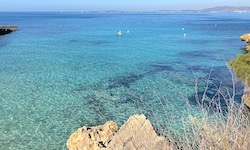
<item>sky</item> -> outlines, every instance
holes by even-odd
[[[144,11],[165,10],[173,10],[194,9],[198,10],[200,9],[218,6],[250,6],[250,0],[0,0],[1,4],[0,7],[0,11],[95,11],[112,10],[135,11]]]

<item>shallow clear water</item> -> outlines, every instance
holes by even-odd
[[[222,83],[226,86],[231,87],[230,73],[225,63],[243,51],[245,44],[239,40],[239,35],[250,31],[250,14],[228,14],[224,13],[218,14],[214,13],[206,14],[181,14],[177,13],[169,14],[102,14],[94,13],[90,14],[72,13],[8,13],[0,12],[0,24],[4,25],[13,24],[17,25],[21,28],[16,32],[0,37],[0,149],[66,149],[65,143],[70,134],[81,126],[92,126],[102,124],[107,120],[113,120],[121,126],[131,114],[142,113],[146,114],[155,126],[166,126],[166,118],[171,118],[171,128],[179,131],[181,119],[187,117],[187,108],[185,99],[189,99],[194,114],[200,114],[195,101],[195,81],[198,80],[199,90],[202,93],[211,68],[213,69],[211,80],[216,84]],[[123,32],[123,36],[116,36],[119,29]]]

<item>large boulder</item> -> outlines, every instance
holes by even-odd
[[[250,34],[245,34],[241,36],[240,35],[240,39],[243,41],[248,42],[246,43],[250,42]]]
[[[128,150],[165,150],[169,149],[169,147],[167,141],[164,136],[159,136],[157,135],[148,119],[143,115],[133,115],[135,116],[131,116],[128,120],[119,130],[114,136],[108,146],[108,149],[117,150],[123,150],[121,149]]]
[[[95,127],[85,127],[80,128],[72,134],[69,138],[67,142],[67,146],[69,150],[98,150],[105,149],[113,137],[113,135],[117,132],[118,128],[118,126],[112,121],[108,121],[103,125]]]

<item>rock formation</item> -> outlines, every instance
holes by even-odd
[[[8,34],[12,32],[17,30],[19,28],[16,26],[0,26],[0,35],[3,35]]]
[[[247,47],[246,45],[246,50],[249,51],[250,51],[250,43],[248,43]]]
[[[113,149],[120,150],[124,149],[129,150],[167,150],[168,148],[167,140],[163,137],[156,134],[151,124],[147,118],[143,115],[133,115],[135,116],[131,116],[128,120],[119,130],[114,136],[108,146],[108,149]]]
[[[245,34],[241,36],[240,37],[241,40],[246,42],[247,43],[246,50],[250,51],[250,34]]]
[[[242,100],[244,104],[250,108],[250,88],[247,84],[244,91],[244,95],[242,96]]]
[[[114,122],[110,121],[101,126],[90,128],[85,128],[87,127],[80,128],[75,132],[71,135],[67,142],[67,146],[69,150],[100,150],[104,149],[111,150],[123,150],[121,149],[128,150],[165,150],[169,149],[168,143],[165,137],[157,135],[148,119],[143,115],[135,115],[130,117],[126,123],[119,129],[117,133],[116,132],[118,128]]]
[[[250,34],[245,34],[241,36],[240,35],[240,39],[243,41],[248,42],[246,43],[250,42]]]
[[[103,125],[95,127],[85,127],[80,128],[71,135],[66,143],[69,150],[100,150],[106,148],[108,144],[111,140],[113,136],[117,131],[118,130],[118,126],[112,121],[108,121]]]

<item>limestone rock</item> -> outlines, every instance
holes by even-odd
[[[250,42],[250,34],[245,34],[241,36],[240,35],[240,39],[243,41],[248,42],[246,43]]]
[[[249,51],[250,51],[250,34],[245,34],[241,36],[240,37],[241,40],[246,42],[247,43],[246,50]]]
[[[111,150],[165,150],[169,149],[169,147],[166,139],[163,137],[156,134],[151,124],[147,118],[143,115],[133,115],[135,116],[131,116],[128,120],[119,130],[114,136],[112,140],[109,144],[107,148]]]
[[[118,128],[118,126],[112,121],[108,121],[103,125],[95,127],[87,128],[89,127],[84,127],[80,128],[72,134],[69,138],[67,142],[67,146],[69,150],[96,150],[105,149],[115,133],[117,132]]]
[[[244,90],[244,95],[242,96],[242,100],[244,104],[250,108],[250,88],[247,84]]]
[[[80,128],[75,132],[71,135],[67,142],[67,146],[69,150],[127,150],[166,150],[170,149],[168,142],[165,137],[157,135],[148,119],[143,115],[132,115],[128,120],[119,130],[117,133],[118,127],[114,122],[110,121],[101,126],[94,127],[88,128],[84,127]]]
[[[250,43],[248,43],[247,47],[246,45],[246,50],[249,51],[250,51]]]
[[[244,104],[250,108],[250,96],[246,95],[243,95],[242,98]]]

